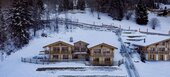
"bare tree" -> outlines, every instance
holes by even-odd
[[[158,28],[160,25],[160,21],[156,18],[152,18],[150,22],[150,24],[151,28],[155,30],[157,26]]]

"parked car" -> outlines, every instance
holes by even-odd
[[[43,55],[37,55],[39,56],[34,56],[33,59],[46,59],[47,57]]]

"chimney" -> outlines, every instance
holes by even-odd
[[[144,42],[145,44],[146,40],[144,37]]]
[[[73,42],[73,37],[70,37],[70,42]]]

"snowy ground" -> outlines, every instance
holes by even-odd
[[[140,77],[169,77],[170,75],[168,70],[170,69],[169,64],[170,66],[170,62],[168,61],[148,61],[145,63],[141,62],[139,58],[139,55],[135,53],[136,54],[132,54],[132,59],[134,62],[135,68],[136,66],[138,73],[139,71]],[[124,42],[128,42],[132,44],[135,44],[144,46],[149,45],[155,42],[160,42],[158,41],[164,40],[170,38],[170,36],[164,36],[156,35],[152,35],[142,34],[138,32],[124,31],[122,35],[122,38]],[[129,41],[126,39],[136,39],[138,40],[143,39],[140,41]],[[129,36],[134,37],[136,38],[128,38]],[[145,44],[144,42],[143,38],[144,39],[145,37]],[[130,32],[131,32],[131,34],[126,34]],[[130,46],[130,48],[134,48],[132,47]],[[137,62],[134,61],[139,61]],[[157,39],[154,39],[155,38]]]
[[[135,63],[135,67],[136,66],[139,73],[141,77],[169,77],[170,75],[169,71],[170,67],[169,68],[170,62],[166,62],[156,61],[151,62],[153,61],[149,62],[143,63]]]
[[[2,62],[0,64],[0,77],[40,77],[51,77],[63,75],[98,75],[119,76],[127,76],[127,73],[125,68],[124,65],[121,65],[121,67],[113,66],[109,68],[117,68],[110,71],[106,69],[105,70],[100,67],[98,68],[102,70],[92,70],[88,69],[84,71],[79,70],[77,71],[63,70],[65,71],[60,70],[56,71],[47,71],[37,72],[36,69],[42,67],[80,67],[89,68],[93,68],[93,66],[84,66],[86,65],[82,62],[64,62],[46,65],[37,64],[25,63],[21,62],[21,57],[29,57],[34,56],[39,54],[39,50],[40,51],[44,49],[42,47],[48,44],[53,43],[60,40],[69,41],[69,38],[72,37],[75,41],[80,39],[81,41],[86,40],[91,44],[94,42],[109,42],[117,47],[117,48],[120,48],[120,45],[118,41],[117,42],[117,37],[114,33],[110,32],[104,32],[88,30],[76,29],[77,30],[73,30],[73,32],[68,32],[64,33],[62,32],[58,34],[57,33],[53,33],[46,38],[37,38],[31,41],[29,45],[18,51],[7,58]],[[115,56],[117,60],[122,58],[119,54],[119,49],[116,52]]]
[[[54,33],[50,34],[49,37],[45,38],[37,38],[31,41],[29,45],[18,51],[5,59],[5,61],[1,62],[0,63],[0,77],[48,77],[52,77],[60,75],[78,75],[82,74],[91,75],[99,75],[97,74],[104,75],[119,75],[123,76],[127,75],[126,69],[125,69],[124,65],[121,65],[121,67],[115,67],[121,70],[113,71],[90,70],[84,71],[59,71],[37,72],[36,69],[40,67],[54,67],[52,66],[59,67],[91,67],[89,66],[85,66],[84,63],[71,62],[67,63],[66,62],[53,64],[47,65],[32,64],[28,63],[23,63],[20,61],[21,57],[30,57],[39,54],[39,50],[40,51],[44,49],[42,47],[48,44],[53,43],[60,40],[66,41],[68,42],[70,37],[73,37],[74,41],[80,40],[84,40],[93,45],[104,42],[108,43],[118,48],[115,55],[115,59],[118,60],[122,58],[119,53],[120,45],[115,34],[111,32],[107,32],[95,31],[78,29],[68,33],[66,32],[62,32],[58,34]],[[125,29],[129,29],[129,27],[132,29],[138,30],[145,31],[149,30],[149,32],[165,33],[167,34],[170,30],[170,25],[169,27],[170,21],[170,17],[157,17],[157,15],[153,13],[149,13],[149,19],[153,18],[157,18],[160,22],[161,28],[154,30],[152,30],[149,26],[149,24],[146,26],[137,25],[132,18],[132,20],[125,20],[125,19],[121,21],[114,20],[106,14],[101,13],[100,15],[101,19],[99,21],[97,18],[97,14],[95,11],[93,14],[87,10],[85,13],[75,13],[77,14],[70,13],[68,14],[68,18],[80,22],[92,24],[97,24],[101,25],[102,24],[113,25],[118,27],[122,26],[121,27]],[[169,69],[170,62],[150,62],[144,63],[138,62],[140,63],[135,63],[135,65],[141,76],[142,77],[152,77],[150,76],[157,77],[169,77],[170,75],[168,69],[169,71],[170,67]],[[65,17],[65,15],[60,13],[59,17]],[[53,14],[52,17],[54,17]]]
[[[90,9],[85,9],[87,10],[83,13],[72,13],[72,12],[67,14],[67,16],[68,18],[73,20],[76,21],[85,23],[94,24],[103,25],[101,24],[113,25],[119,27],[120,27],[121,24],[121,27],[125,29],[129,29],[129,26],[131,30],[132,29],[144,31],[146,32],[148,28],[149,32],[163,33],[168,34],[168,33],[170,30],[170,25],[169,27],[170,21],[170,17],[159,17],[155,14],[150,12],[147,13],[149,13],[148,16],[150,21],[153,18],[158,18],[158,19],[160,22],[160,27],[158,28],[156,28],[156,30],[151,29],[150,24],[149,26],[149,22],[148,25],[140,25],[136,24],[134,20],[134,16],[132,16],[131,20],[129,20],[123,19],[122,21],[112,20],[113,19],[106,14],[102,13],[100,13],[100,18],[102,19],[98,20],[97,18],[97,14],[96,12],[92,13],[88,10]],[[65,18],[65,14],[60,14],[59,17],[61,18]],[[53,18],[56,16],[52,15],[51,14],[51,18]]]

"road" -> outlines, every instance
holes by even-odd
[[[130,52],[130,48],[129,50],[128,48],[124,43],[122,40],[121,35],[121,31],[123,30],[119,29],[116,31],[116,35],[118,36],[118,40],[120,41],[121,45],[121,53],[123,57],[124,55],[125,60],[125,64],[127,71],[129,75],[129,77],[140,77],[140,76],[134,65],[134,64],[129,53]]]

